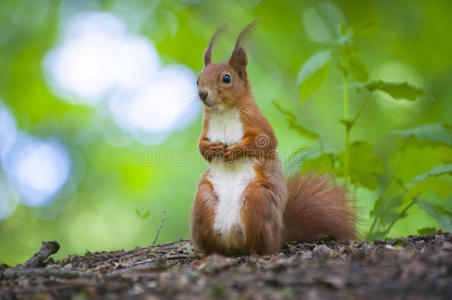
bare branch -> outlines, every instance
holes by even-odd
[[[163,213],[159,228],[157,232],[153,242],[151,246],[152,247],[154,246],[158,238],[160,232],[163,226],[164,221],[166,216],[166,210],[164,210]]]
[[[22,269],[35,268],[42,267],[47,259],[53,254],[57,253],[60,247],[59,243],[55,241],[52,241],[48,242],[44,241],[43,240],[41,249],[37,252],[28,260],[22,265],[17,268]]]

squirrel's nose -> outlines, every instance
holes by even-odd
[[[207,91],[199,91],[199,96],[201,99],[201,100],[205,101],[207,97],[208,93]]]

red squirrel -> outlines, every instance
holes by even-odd
[[[277,151],[277,140],[272,127],[259,109],[253,97],[247,76],[246,67],[248,61],[243,42],[256,25],[255,21],[244,28],[238,37],[230,59],[221,63],[212,63],[211,56],[215,40],[223,28],[219,29],[213,36],[204,54],[204,70],[199,74],[197,83],[200,100],[203,104],[203,127],[199,142],[200,153],[209,164],[199,183],[191,212],[191,232],[194,245],[203,253],[219,253],[227,255],[244,254],[272,254],[278,252],[286,242],[299,241],[311,241],[326,237],[333,237],[341,240],[356,239],[356,215],[343,187],[332,185],[328,177],[312,175],[296,175],[286,181]]]

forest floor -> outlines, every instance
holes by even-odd
[[[398,238],[386,241],[341,243],[330,240],[313,243],[304,243],[288,245],[276,255],[229,257],[217,255],[204,256],[193,252],[187,239],[150,247],[124,251],[87,253],[82,256],[72,255],[55,262],[49,256],[58,251],[59,245],[55,242],[43,242],[43,247],[29,260],[22,265],[11,267],[0,265],[0,299],[89,299],[93,298],[120,299],[219,299],[223,298],[246,299],[375,299],[452,299],[452,233],[437,232],[432,235]]]

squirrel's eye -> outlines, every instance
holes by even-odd
[[[198,85],[198,79],[196,82],[196,85]]]
[[[222,82],[226,83],[230,83],[231,81],[231,76],[229,74],[225,74],[222,79]]]

